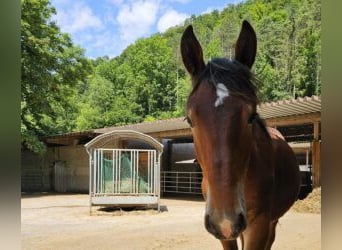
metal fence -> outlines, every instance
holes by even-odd
[[[201,194],[201,190],[202,172],[188,172],[168,171],[164,171],[162,172],[161,173],[161,191],[164,193],[174,193],[195,194]]]
[[[145,204],[156,203],[159,196],[160,189],[159,178],[159,160],[156,154],[156,150],[122,149],[115,149],[97,148],[92,151],[90,166],[90,194],[92,204],[102,205],[119,204]]]

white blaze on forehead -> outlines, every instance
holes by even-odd
[[[229,96],[229,92],[225,85],[222,83],[218,83],[216,86],[216,90],[217,98],[215,102],[215,107],[217,107],[223,104],[224,98],[225,98]]]

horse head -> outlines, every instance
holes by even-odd
[[[244,186],[254,140],[253,135],[253,124],[256,117],[256,107],[257,103],[256,88],[253,82],[254,78],[250,70],[254,62],[256,53],[256,36],[254,30],[248,22],[244,20],[235,48],[235,58],[231,60],[226,58],[214,58],[206,64],[204,62],[202,48],[195,35],[192,26],[188,26],[181,37],[181,52],[184,65],[191,77],[193,89],[188,98],[186,107],[187,119],[191,127],[198,161],[202,169],[203,174],[202,191],[206,200],[205,223],[206,229],[217,238],[223,240],[235,239],[247,226]]]

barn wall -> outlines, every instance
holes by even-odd
[[[41,156],[28,151],[21,151],[21,192],[43,192],[47,191],[68,192],[88,193],[89,189],[89,157],[83,145],[79,145],[75,146],[68,146],[48,148],[46,153]]]
[[[21,192],[39,192],[50,191],[52,190],[53,174],[53,153],[50,149],[43,155],[39,155],[31,152],[27,150],[23,150],[21,153]]]
[[[55,170],[55,179],[58,178],[58,169],[63,176],[60,178],[65,178],[58,182],[58,179],[56,179],[55,184],[58,186],[55,186],[56,191],[63,192],[75,192],[88,193],[89,189],[89,157],[83,145],[79,145],[75,146],[70,146],[58,147],[54,148]]]

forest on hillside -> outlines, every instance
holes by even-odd
[[[185,102],[191,87],[189,78],[182,63],[179,48],[180,38],[186,26],[192,23],[195,32],[203,48],[204,56],[206,61],[216,57],[234,58],[234,45],[241,27],[242,20],[246,19],[251,23],[257,33],[258,45],[256,61],[252,69],[259,81],[259,101],[270,101],[315,95],[320,95],[321,89],[321,0],[249,0],[236,5],[228,5],[223,10],[197,16],[193,15],[182,25],[170,28],[166,32],[154,34],[150,37],[136,40],[134,44],[127,47],[118,57],[110,58],[106,55],[96,59],[85,58],[83,49],[74,45],[69,35],[61,32],[55,22],[51,21],[51,17],[56,12],[48,0],[22,0],[21,39],[22,56],[21,61],[22,78],[21,83],[21,124],[22,146],[36,152],[44,152],[44,144],[39,140],[42,136],[81,130],[183,116]]]

